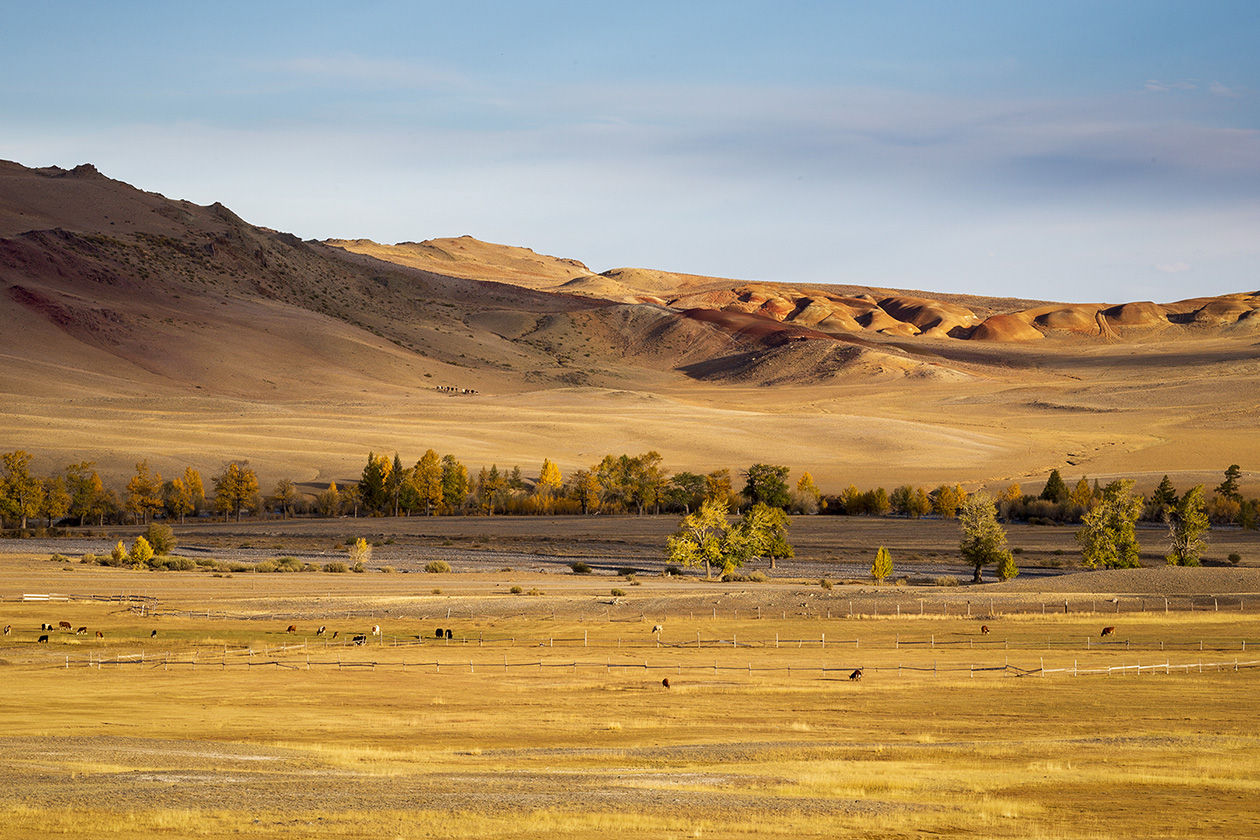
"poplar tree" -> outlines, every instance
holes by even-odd
[[[1199,566],[1202,554],[1207,544],[1204,535],[1210,528],[1208,515],[1205,510],[1204,491],[1203,485],[1197,485],[1186,492],[1173,509],[1165,512],[1164,517],[1169,530],[1169,551],[1165,559],[1169,565],[1190,566]]]
[[[978,493],[968,497],[960,506],[958,517],[962,533],[960,548],[963,558],[974,567],[973,583],[982,583],[982,570],[987,565],[994,565],[1009,573],[1014,567],[1013,557],[1007,547],[1007,534],[996,519],[996,504],[986,493]]]
[[[19,450],[12,452],[4,453],[2,457],[5,474],[0,480],[0,506],[5,514],[20,521],[20,529],[26,530],[28,518],[38,515],[43,499],[44,489],[42,481],[31,474],[29,467],[31,455],[24,451]]]
[[[1135,568],[1140,566],[1139,557],[1140,548],[1136,534],[1136,522],[1142,511],[1143,499],[1132,495],[1133,480],[1117,480],[1102,488],[1096,506],[1082,517],[1082,527],[1075,536],[1082,549],[1083,565],[1089,568]]]
[[[872,576],[877,582],[882,584],[885,579],[893,574],[893,561],[890,553],[885,547],[881,546],[877,551],[870,571]]]

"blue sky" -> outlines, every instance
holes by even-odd
[[[31,166],[94,164],[109,176],[176,198],[225,203],[249,221],[311,238],[358,237],[394,242],[465,234],[583,261],[597,272],[626,265],[788,283],[844,283],[1074,301],[1170,300],[1260,287],[1260,2],[745,2],[360,2],[0,2],[0,156]]]

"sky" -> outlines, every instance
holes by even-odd
[[[1079,302],[1159,301],[1260,288],[1260,2],[1150,0],[775,2],[551,2],[373,2],[0,1],[0,157],[31,166],[94,164],[109,177],[197,204],[224,203],[248,221],[311,239],[362,237],[388,243],[464,235],[580,260],[596,272],[628,266],[792,284],[835,283]]]

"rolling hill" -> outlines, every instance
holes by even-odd
[[[581,262],[464,237],[385,245],[363,240],[308,241],[242,220],[221,204],[200,206],[134,188],[86,166],[36,169],[0,161],[0,355],[0,440],[36,454],[38,470],[91,458],[109,475],[126,476],[141,457],[166,474],[191,463],[211,472],[229,458],[249,458],[265,481],[284,476],[315,484],[355,477],[368,450],[394,452],[414,461],[429,446],[472,464],[520,464],[528,473],[549,456],[569,472],[613,453],[659,450],[673,469],[703,470],[768,461],[810,470],[829,492],[844,486],[961,480],[974,484],[1035,479],[1054,467],[1100,476],[1214,475],[1228,463],[1255,464],[1260,295],[1249,293],[1174,302],[1072,304],[847,286],[793,286],[625,268],[595,274]]]

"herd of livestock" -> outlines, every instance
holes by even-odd
[[[41,623],[36,643],[49,643],[53,634],[59,632],[72,633],[77,636],[86,636],[90,629],[84,625],[75,629],[70,622],[62,620],[56,623]],[[356,645],[366,645],[369,636],[381,637],[381,629],[379,625],[373,625],[368,632],[350,635],[351,642]],[[433,638],[440,640],[454,640],[453,630],[449,628],[437,628]],[[13,634],[13,624],[5,624],[3,631],[5,638]],[[290,624],[285,632],[290,635],[298,634],[298,626]],[[315,636],[326,636],[327,626],[319,626],[315,632]],[[104,632],[98,629],[94,631],[96,639],[105,639]],[[339,639],[342,633],[336,630],[331,633],[330,639]],[[156,638],[159,632],[155,629],[151,631],[150,638]]]

